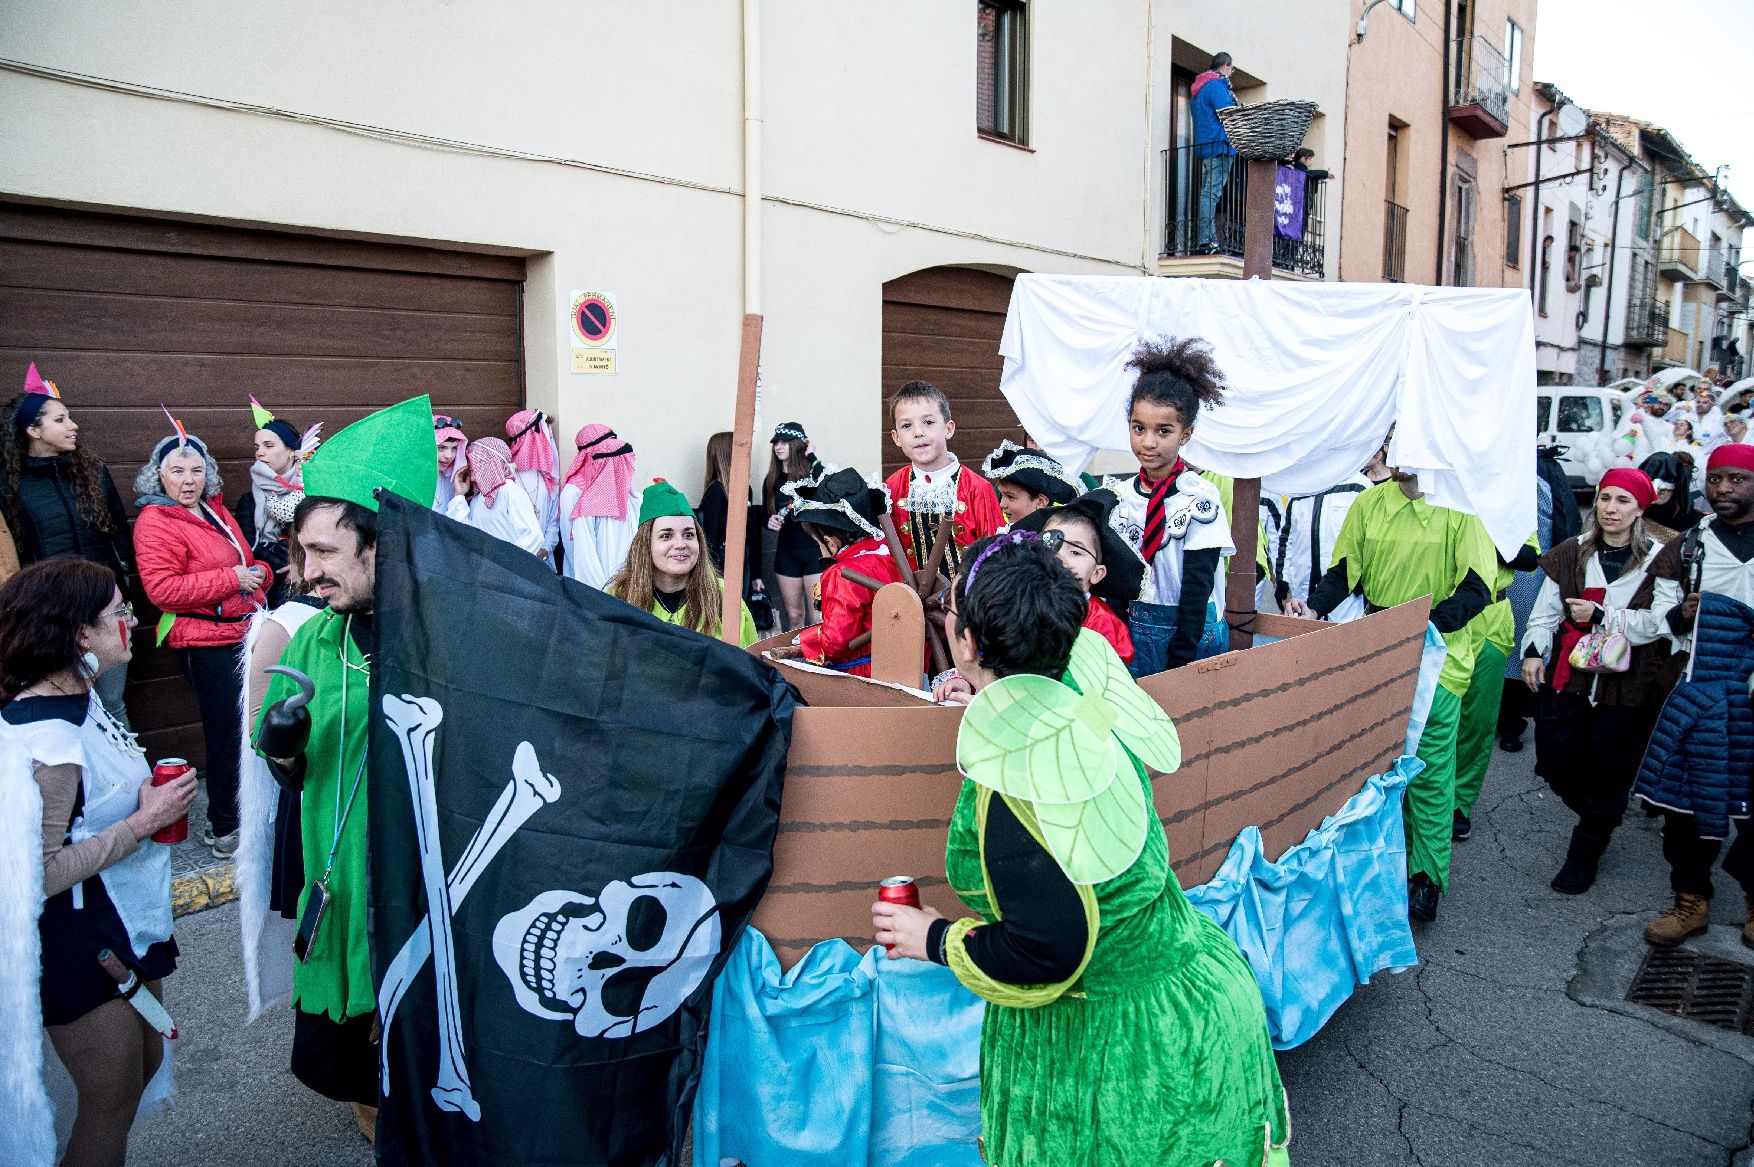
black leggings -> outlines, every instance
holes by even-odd
[[[178,649],[177,654],[197,699],[205,744],[209,823],[215,836],[226,836],[238,830],[239,760],[242,736],[241,681],[242,643],[237,645]]]
[[[1659,708],[1591,706],[1586,696],[1574,693],[1555,693],[1545,687],[1536,698],[1536,771],[1574,814],[1586,833],[1605,838],[1619,825],[1658,714]]]

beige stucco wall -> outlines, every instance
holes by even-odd
[[[1163,229],[1163,178],[1158,153],[1169,144],[1176,41],[1196,72],[1203,70],[1212,53],[1230,52],[1239,72],[1231,78],[1239,99],[1246,103],[1286,99],[1315,100],[1320,111],[1303,141],[1316,152],[1312,168],[1330,170],[1324,250],[1327,279],[1338,279],[1343,232],[1337,204],[1346,169],[1345,130],[1348,115],[1345,44],[1350,40],[1349,0],[1273,0],[1269,3],[1217,4],[1185,0],[1152,0],[1152,242],[1160,245]]]
[[[382,141],[331,128],[0,73],[0,193],[72,204],[521,252],[530,256],[525,321],[528,397],[558,414],[565,454],[579,425],[605,420],[638,447],[641,476],[665,475],[696,491],[706,436],[730,425],[743,303],[741,18],[735,2],[562,4],[556,0],[346,3],[326,0],[295,6],[129,0],[98,6],[52,5],[0,2],[0,55],[78,73],[640,172],[645,178]],[[978,264],[1037,271],[1137,272],[1147,247],[1144,3],[1034,8],[1031,152],[982,140],[975,135],[973,13],[929,0],[858,10],[797,0],[764,0],[761,6],[765,152],[761,258],[764,334],[762,424],[801,419],[830,460],[876,470],[882,282],[934,264]],[[603,288],[619,295],[621,373],[610,378],[570,373],[565,297],[575,287]]]
[[[1409,209],[1405,274],[1410,283],[1450,282],[1454,200],[1446,203],[1445,255],[1441,273],[1437,261],[1437,221],[1443,124],[1447,115],[1448,79],[1443,77],[1443,5],[1433,0],[1421,0],[1414,21],[1384,3],[1371,12],[1367,37],[1350,50],[1344,220],[1347,242],[1341,277],[1348,280],[1380,280],[1383,272],[1387,135],[1391,118],[1405,124],[1400,139],[1405,179],[1397,200]],[[1507,170],[1518,183],[1527,169],[1526,150],[1507,151],[1505,146],[1532,138],[1530,111],[1533,94],[1535,0],[1476,0],[1475,33],[1503,52],[1506,18],[1515,19],[1524,31],[1520,92],[1511,94],[1509,128],[1505,138],[1476,141],[1453,125],[1448,139],[1451,174],[1459,154],[1466,153],[1474,162],[1478,187],[1473,283],[1477,286],[1522,286],[1522,273],[1505,265],[1504,190]],[[1366,0],[1351,0],[1353,24],[1362,15]]]

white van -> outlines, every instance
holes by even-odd
[[[1590,454],[1612,438],[1618,428],[1625,409],[1621,390],[1578,386],[1539,386],[1537,398],[1538,445],[1558,445],[1566,449],[1559,460],[1575,490],[1590,490],[1601,472],[1589,468]]]

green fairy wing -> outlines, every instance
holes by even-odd
[[[1143,786],[1114,733],[1116,719],[1105,701],[1044,677],[1019,675],[1001,679],[980,690],[965,712],[957,738],[958,767],[975,782],[1032,806],[1044,845],[1075,884],[1096,884],[1124,872],[1140,854],[1150,820]]]
[[[1139,687],[1106,640],[1093,630],[1083,629],[1074,643],[1067,670],[1080,691],[1089,697],[1100,701],[1113,715],[1113,732],[1142,763],[1158,772],[1169,773],[1179,768],[1181,757],[1179,735],[1172,720],[1155,701]]]
[[[1015,675],[998,680],[982,689],[964,712],[957,738],[957,765],[969,778],[1002,794],[1037,804],[1065,804],[1081,802],[1098,794],[1114,781],[1117,745],[1100,707],[1058,681],[1036,675]]]

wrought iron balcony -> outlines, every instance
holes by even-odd
[[[1450,123],[1476,139],[1504,138],[1508,131],[1510,111],[1510,95],[1507,63],[1502,53],[1481,36],[1458,38],[1454,46],[1455,80],[1448,113]]]
[[[1383,266],[1383,280],[1393,282],[1405,281],[1407,246],[1408,208],[1390,201],[1385,201],[1385,216]]]
[[[1670,308],[1668,302],[1646,300],[1633,302],[1629,307],[1624,332],[1624,342],[1627,346],[1642,347],[1654,347],[1664,344],[1666,340]]]
[[[1197,156],[1189,145],[1162,151],[1165,204],[1165,233],[1159,269],[1163,274],[1240,275],[1247,187],[1247,162],[1234,157],[1222,185],[1208,195],[1211,201],[1210,222],[1202,223],[1202,183],[1215,159]],[[1275,224],[1272,263],[1277,271],[1321,280],[1325,270],[1325,178],[1306,177],[1301,213]],[[1275,204],[1285,210],[1296,205],[1289,192]]]

